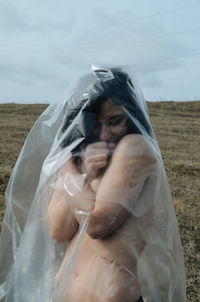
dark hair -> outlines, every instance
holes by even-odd
[[[74,127],[64,135],[64,138],[61,143],[61,147],[65,147],[75,140],[75,139],[83,137],[84,139],[83,143],[78,147],[76,149],[95,141],[92,131],[97,125],[97,115],[100,107],[103,101],[110,99],[116,104],[124,107],[130,115],[128,119],[128,133],[137,133],[141,134],[141,127],[148,135],[152,135],[152,129],[148,120],[141,107],[139,97],[134,87],[128,74],[118,68],[113,68],[109,69],[98,69],[93,76],[85,80],[86,87],[82,88],[83,92],[76,91],[67,105],[67,111],[65,120],[61,132],[63,135],[67,129],[69,130],[69,127],[73,122],[81,110],[82,110],[78,123],[74,123]]]

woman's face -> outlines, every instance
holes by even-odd
[[[100,141],[103,141],[109,143],[116,143],[116,144],[120,141],[122,137],[126,135],[128,131],[127,126],[127,116],[126,114],[121,107],[121,106],[117,105],[111,100],[110,99],[105,101],[101,104],[100,111],[98,117],[98,121],[100,126],[98,130],[98,137]]]

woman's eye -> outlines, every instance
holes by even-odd
[[[120,124],[121,121],[119,120],[115,121],[114,119],[113,121],[109,121],[108,124],[108,126],[115,126],[119,124]]]

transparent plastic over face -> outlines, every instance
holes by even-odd
[[[134,302],[138,301],[153,302],[185,302],[185,277],[183,253],[170,192],[158,144],[149,120],[146,104],[142,95],[136,88],[127,73],[117,68],[93,68],[93,72],[80,80],[72,95],[67,101],[48,107],[38,120],[28,136],[12,174],[6,192],[7,208],[3,223],[0,250],[1,280],[0,291],[0,301],[17,302],[81,302]]]

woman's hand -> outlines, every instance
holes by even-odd
[[[87,174],[87,178],[89,182],[96,178],[98,174],[100,169],[106,167],[108,163],[108,156],[109,150],[106,142],[96,142],[98,143],[89,144],[86,148],[82,153],[82,166],[81,168],[83,173]]]

